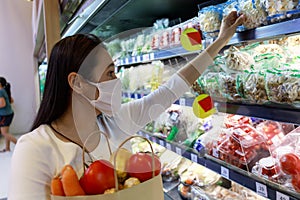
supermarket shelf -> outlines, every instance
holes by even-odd
[[[259,105],[253,104],[233,103],[227,102],[215,101],[215,105],[218,111],[221,112],[232,114],[237,114],[252,117],[254,117],[282,122],[297,124],[300,124],[300,109],[289,105],[274,104],[274,103]]]
[[[288,21],[282,22],[253,29],[235,33],[229,42],[227,46],[237,44],[244,42],[248,42],[252,41],[263,40],[279,37],[286,35],[294,34],[300,31],[300,18],[289,20]],[[175,47],[177,48],[172,48],[164,50],[160,50],[155,52],[138,56],[129,57],[117,60],[116,62],[116,66],[123,66],[149,62],[156,60],[162,60],[171,58],[181,56],[191,55],[199,53],[201,51],[188,51],[181,47]]]
[[[175,101],[174,104],[180,105],[183,106],[187,106],[192,107],[194,100],[195,99],[191,97],[189,98],[181,98]],[[122,97],[125,98],[138,99],[142,98],[142,97],[147,95],[148,94],[138,93],[133,93],[123,92]]]
[[[258,194],[273,200],[295,200],[300,199],[300,194],[293,191],[287,190],[282,186],[261,178],[241,169],[231,165],[225,162],[208,155],[202,153],[200,154],[195,152],[195,151],[171,142],[166,141],[151,134],[143,130],[142,130],[137,133],[153,142],[165,147],[169,150],[173,151],[180,155],[209,169],[219,174],[224,177],[252,190]]]
[[[290,105],[286,105],[278,104],[273,103],[260,105],[256,104],[249,104],[241,103],[227,102],[215,100],[215,106],[219,112],[242,115],[246,116],[259,118],[287,123],[300,124],[300,108],[295,107]],[[179,105],[192,107],[194,100],[193,96],[189,98],[181,98],[173,103]],[[123,93],[123,97],[127,98],[138,99],[146,94],[132,93]]]
[[[261,27],[241,32],[236,33],[229,42],[228,45],[231,45],[243,42],[254,40],[264,40],[279,37],[286,35],[294,34],[298,32],[300,32],[300,18],[296,18],[298,19],[294,19],[283,22],[278,23]]]
[[[164,50],[161,50],[154,52],[142,55],[129,57],[123,58],[116,61],[116,66],[120,66],[133,65],[141,63],[145,63],[157,60],[163,60],[180,56],[195,55],[201,52],[200,50],[198,51],[188,51],[186,50],[182,47],[176,47],[168,49]]]

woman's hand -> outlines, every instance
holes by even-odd
[[[236,31],[237,26],[241,25],[244,21],[245,20],[245,16],[243,15],[238,16],[237,12],[236,11],[232,11],[231,13],[224,18],[223,19],[221,25],[219,34],[217,40],[221,40],[222,41],[224,46],[227,44]]]

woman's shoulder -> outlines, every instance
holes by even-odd
[[[19,138],[18,143],[24,143],[24,142],[32,144],[33,143],[36,145],[40,146],[41,145],[49,144],[49,142],[51,139],[51,135],[50,130],[49,130],[47,125],[40,125],[39,127],[35,129],[30,132],[26,133]]]

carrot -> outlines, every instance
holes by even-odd
[[[65,195],[62,184],[61,179],[58,177],[54,177],[51,181],[51,193],[52,195],[61,196],[65,196]]]
[[[66,196],[70,196],[85,195],[85,193],[81,186],[80,185],[77,174],[76,173],[71,165],[66,165],[62,170],[61,175],[62,173],[62,177],[61,179],[63,187],[64,192]]]

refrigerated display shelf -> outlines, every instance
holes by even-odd
[[[182,98],[181,98],[175,101],[174,104],[177,104],[183,106],[187,106],[191,107],[193,104],[194,98],[192,97],[184,97]],[[135,93],[127,92],[123,92],[122,97],[125,98],[138,99],[143,98],[141,97],[148,95],[145,93]]]
[[[300,32],[300,18],[297,18],[286,21],[256,28],[250,30],[246,30],[241,32],[236,32],[228,43],[227,46],[239,44],[245,42],[257,41],[261,40],[272,39],[283,36],[287,35],[291,35]],[[172,48],[164,50],[160,50],[147,54],[119,59],[116,62],[116,66],[120,66],[133,65],[140,63],[145,63],[150,62],[156,60],[162,60],[180,56],[183,56],[197,54],[202,51],[188,51],[184,49],[185,48],[181,47]],[[209,41],[206,42],[210,43]]]
[[[246,116],[259,118],[281,122],[291,123],[296,124],[300,124],[300,109],[297,107],[290,105],[278,104],[272,103],[260,105],[254,104],[249,104],[239,103],[229,102],[215,101],[215,106],[219,112],[242,115]]]
[[[287,189],[283,186],[270,181],[259,177],[251,173],[229,164],[223,161],[208,155],[202,152],[200,153],[192,149],[187,148],[181,145],[168,141],[163,138],[158,137],[144,130],[141,130],[137,133],[153,142],[158,144],[164,147],[169,150],[174,152],[184,157],[205,167],[219,174],[225,178],[233,181],[239,184],[252,190],[258,194],[264,197],[274,200],[295,200],[300,199],[300,194],[296,192]]]
[[[180,46],[181,47],[176,47],[164,50],[160,50],[155,52],[145,54],[136,56],[128,57],[116,60],[116,66],[136,65],[137,64],[146,63],[151,62],[157,60],[163,60],[172,58],[180,56],[195,55],[201,52],[201,50],[197,51],[188,51],[184,49],[184,48]]]
[[[300,124],[300,108],[290,105],[279,104],[271,103],[259,105],[257,104],[251,104],[231,102],[227,102],[219,100],[214,100],[214,104],[218,111],[221,112],[231,114],[235,114],[264,119],[287,123]],[[187,106],[192,107],[195,98],[193,97],[186,98],[182,97],[173,103],[183,106]],[[123,97],[135,99],[139,99],[147,94],[133,93],[123,93]]]

